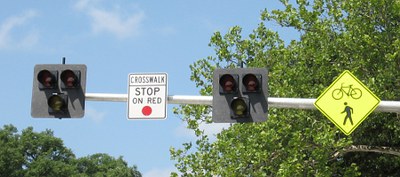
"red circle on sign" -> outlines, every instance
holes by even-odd
[[[142,109],[142,114],[146,116],[149,116],[152,112],[152,108],[149,106],[144,106]]]

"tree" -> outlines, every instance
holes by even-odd
[[[21,151],[24,156],[24,162],[22,165],[22,169],[26,168],[28,170],[22,170],[25,172],[25,176],[71,176],[74,172],[74,167],[71,162],[75,157],[71,150],[65,147],[62,140],[53,136],[53,132],[49,130],[44,131],[39,133],[34,132],[32,127],[28,127],[22,131],[22,133],[19,139],[19,146],[21,147]]]
[[[15,127],[11,126],[4,126],[3,130],[0,131],[0,172],[1,176],[22,176],[21,169],[22,171],[24,160],[24,156],[22,152],[22,148],[19,145],[19,137],[17,134],[16,136],[17,130]]]
[[[81,158],[77,160],[76,164],[79,172],[89,176],[108,176],[112,177],[116,176],[131,177],[137,177],[141,176],[140,172],[138,171],[137,170],[136,166],[132,167],[128,167],[126,162],[120,157],[117,159],[106,154],[101,153],[97,153],[99,154],[96,154]]]
[[[280,0],[284,7],[280,10],[264,10],[261,14],[262,22],[246,39],[242,39],[241,28],[237,26],[233,27],[224,35],[217,31],[211,38],[210,46],[215,48],[216,55],[201,59],[190,66],[192,71],[191,79],[200,89],[201,95],[212,95],[212,71],[216,68],[234,68],[242,61],[246,67],[267,67],[269,71],[269,94],[273,97],[317,98],[343,70],[348,69],[353,73],[379,97],[383,100],[400,100],[400,0],[297,0],[295,4],[285,0]],[[183,105],[174,112],[183,115],[183,119],[188,122],[188,128],[193,129],[198,138],[195,144],[185,143],[182,149],[171,148],[171,157],[177,161],[176,168],[185,176],[349,176],[400,176],[400,126],[399,115],[395,113],[373,113],[349,136],[345,136],[326,118],[319,111],[309,110],[269,109],[269,120],[263,123],[235,124],[218,134],[216,141],[210,142],[208,136],[198,127],[201,122],[209,123],[211,107],[203,106]],[[299,39],[285,43],[276,32],[266,28],[271,22],[298,31]]]
[[[21,134],[18,134],[18,130],[13,125],[5,125],[3,129],[0,129],[0,176],[18,177],[23,176],[56,176],[60,177],[79,176],[112,176],[135,177],[140,177],[141,175],[139,171],[137,171],[136,166],[128,167],[127,163],[120,157],[116,159],[106,154],[95,154],[91,156],[79,158],[77,159],[71,150],[64,146],[63,142],[61,139],[54,137],[52,130],[48,130],[38,133],[33,131],[33,127],[29,127],[23,130]]]

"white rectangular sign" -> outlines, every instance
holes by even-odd
[[[128,89],[128,119],[165,119],[167,115],[166,104],[167,106],[167,73],[141,73],[139,74],[129,74],[128,81],[129,88]]]

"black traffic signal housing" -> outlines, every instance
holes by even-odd
[[[213,77],[213,105],[212,118],[214,123],[234,123],[257,122],[261,122],[266,121],[268,114],[268,78],[267,74],[268,72],[266,68],[235,68],[233,69],[215,69]]]
[[[87,68],[86,65],[78,64],[41,64],[34,67],[34,72],[32,93],[31,116],[35,118],[79,118],[84,116],[85,102],[86,78],[86,72]]]

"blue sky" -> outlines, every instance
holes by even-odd
[[[168,116],[166,120],[156,121],[127,121],[127,104],[120,102],[99,102],[87,101],[85,116],[81,119],[66,120],[50,119],[33,119],[30,115],[33,69],[35,64],[60,64],[63,56],[69,64],[86,64],[88,69],[87,74],[87,93],[112,93],[127,94],[128,74],[146,72],[168,72],[168,95],[199,95],[198,90],[190,80],[190,72],[189,65],[199,59],[213,54],[213,49],[208,46],[209,40],[214,32],[219,31],[226,33],[231,26],[238,25],[242,27],[244,34],[250,33],[260,22],[260,13],[264,8],[273,9],[280,7],[276,1],[251,1],[239,0],[235,1],[221,0],[186,1],[182,0],[160,1],[135,1],[121,0],[117,1],[95,0],[78,0],[56,1],[44,0],[42,1],[4,1],[0,13],[0,73],[4,78],[0,93],[1,99],[0,125],[13,124],[20,130],[32,125],[36,131],[50,129],[79,157],[97,153],[106,153],[116,157],[122,156],[131,165],[137,165],[139,170],[146,176],[165,176],[175,169],[170,158],[169,147],[178,147],[183,143],[193,140],[194,136],[185,128],[185,123],[181,121],[179,116],[172,114],[172,107],[178,105],[168,105]],[[225,124],[211,124],[203,127],[211,134],[218,132]],[[271,29],[278,29],[277,25],[271,25]]]

